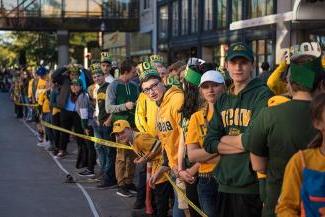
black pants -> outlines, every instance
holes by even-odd
[[[200,207],[200,205],[198,196],[197,187],[198,179],[196,179],[196,181],[192,184],[190,184],[186,183],[186,195],[190,201],[192,201],[199,209]],[[190,206],[189,205],[189,210],[191,217],[199,217],[202,215],[200,215]]]
[[[23,118],[23,106],[17,105],[15,105],[15,110],[16,118]]]
[[[262,207],[262,203],[258,194],[235,194],[219,192],[217,203],[218,216],[223,217],[260,217],[261,215]]]
[[[52,129],[52,133],[53,135],[55,148],[58,150],[60,149],[60,131],[59,131]],[[60,121],[60,112],[53,115],[52,116],[52,124],[59,127],[61,126]]]
[[[65,129],[70,130],[74,127],[74,132],[81,134],[83,134],[83,132],[81,124],[81,120],[77,112],[68,111],[64,109],[62,109],[60,113],[60,119],[61,127]],[[78,137],[77,136],[78,156],[77,154],[76,168],[82,168],[87,166],[87,148],[84,140]],[[61,132],[60,137],[60,150],[66,152],[69,139],[69,134]]]
[[[137,181],[137,195],[136,200],[139,202],[143,203],[145,202],[146,194],[146,174],[147,164],[145,161],[144,163],[138,164],[136,164],[135,173],[136,173]]]
[[[155,201],[156,213],[155,217],[166,217],[168,216],[169,206],[169,199],[173,194],[173,189],[171,185],[168,181],[164,182],[156,185],[154,190],[153,188],[154,197]]]
[[[96,151],[94,146],[94,142],[90,141],[85,141],[86,145],[86,149],[84,150],[88,153],[86,153],[87,157],[87,169],[91,171],[94,171],[94,168],[96,164]],[[90,135],[91,136],[95,135],[93,134],[93,130],[91,130]]]

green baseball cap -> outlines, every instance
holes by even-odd
[[[239,42],[240,43],[236,43],[232,45],[231,45],[227,53],[226,57],[226,61],[229,61],[233,59],[234,58],[239,57],[243,57],[247,59],[251,62],[254,62],[254,56],[252,51],[245,43]]]
[[[324,73],[321,62],[321,57],[318,57],[311,61],[301,64],[290,63],[290,80],[302,86],[311,90],[313,89],[318,79],[320,74]]]

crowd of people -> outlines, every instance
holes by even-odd
[[[59,159],[66,157],[70,134],[42,126],[42,121],[78,133],[123,144],[131,148],[114,148],[77,137],[78,154],[75,167],[81,170],[78,175],[100,180],[97,188],[117,188],[116,194],[123,197],[137,197],[133,209],[143,209],[149,197],[153,210],[153,216],[164,217],[201,216],[178,191],[185,191],[187,198],[209,217],[250,217],[325,216],[325,72],[322,63],[322,50],[317,42],[306,42],[292,47],[289,53],[284,54],[280,64],[272,73],[268,72],[269,64],[263,63],[264,71],[260,77],[252,76],[255,66],[253,51],[244,43],[236,43],[230,46],[226,56],[224,69],[198,58],[191,57],[186,63],[178,61],[167,67],[161,55],[152,55],[139,64],[127,59],[117,67],[112,67],[113,60],[108,52],[102,52],[100,61],[93,60],[90,69],[71,64],[52,71],[41,65],[32,75],[22,69],[14,76],[11,93],[17,117],[36,122],[38,132],[39,146],[45,146]],[[177,190],[171,185],[168,176],[177,184]],[[139,180],[134,184],[135,175]],[[96,165],[99,172],[95,174]]]

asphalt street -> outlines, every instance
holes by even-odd
[[[134,198],[122,198],[116,195],[116,189],[99,190],[95,187],[97,183],[81,183],[79,187],[77,184],[68,184],[64,183],[66,175],[64,170],[76,178],[79,171],[74,167],[76,147],[74,143],[69,144],[68,151],[71,153],[67,157],[56,162],[50,154],[43,148],[36,146],[37,140],[31,129],[30,129],[20,120],[16,119],[14,113],[13,104],[6,93],[0,93],[0,201],[0,217],[76,217],[90,217],[94,216],[107,217],[130,217]],[[28,125],[33,129],[33,124]],[[62,165],[61,169],[58,165]]]

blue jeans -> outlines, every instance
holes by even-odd
[[[217,210],[218,190],[218,185],[214,177],[210,176],[211,177],[199,177],[198,180],[197,188],[199,199],[200,204],[202,211],[210,217],[217,217]]]
[[[28,106],[24,106],[24,111],[23,109],[24,117],[25,119],[30,120],[32,117],[32,108]],[[27,96],[23,96],[22,99],[23,103],[28,104],[29,102],[28,98]]]
[[[114,183],[116,182],[115,171],[115,165],[116,149],[98,144],[95,144],[95,148],[97,152],[100,164],[101,170],[104,174],[104,182],[107,183]],[[96,138],[102,138],[100,139],[110,140],[110,138],[111,128],[103,126],[96,126],[94,129],[94,134]]]
[[[176,189],[172,189],[174,190],[174,201],[173,207],[172,214],[173,217],[185,217],[185,215],[184,210],[178,208],[178,196],[176,191],[175,190]],[[176,184],[176,181],[173,176],[173,180]]]
[[[51,128],[45,127],[45,134],[48,140],[49,142],[50,140],[51,145],[54,145],[54,140],[53,133]],[[51,123],[52,121],[52,114],[49,112],[45,112],[47,113],[43,113],[42,116],[42,120],[46,122]]]

